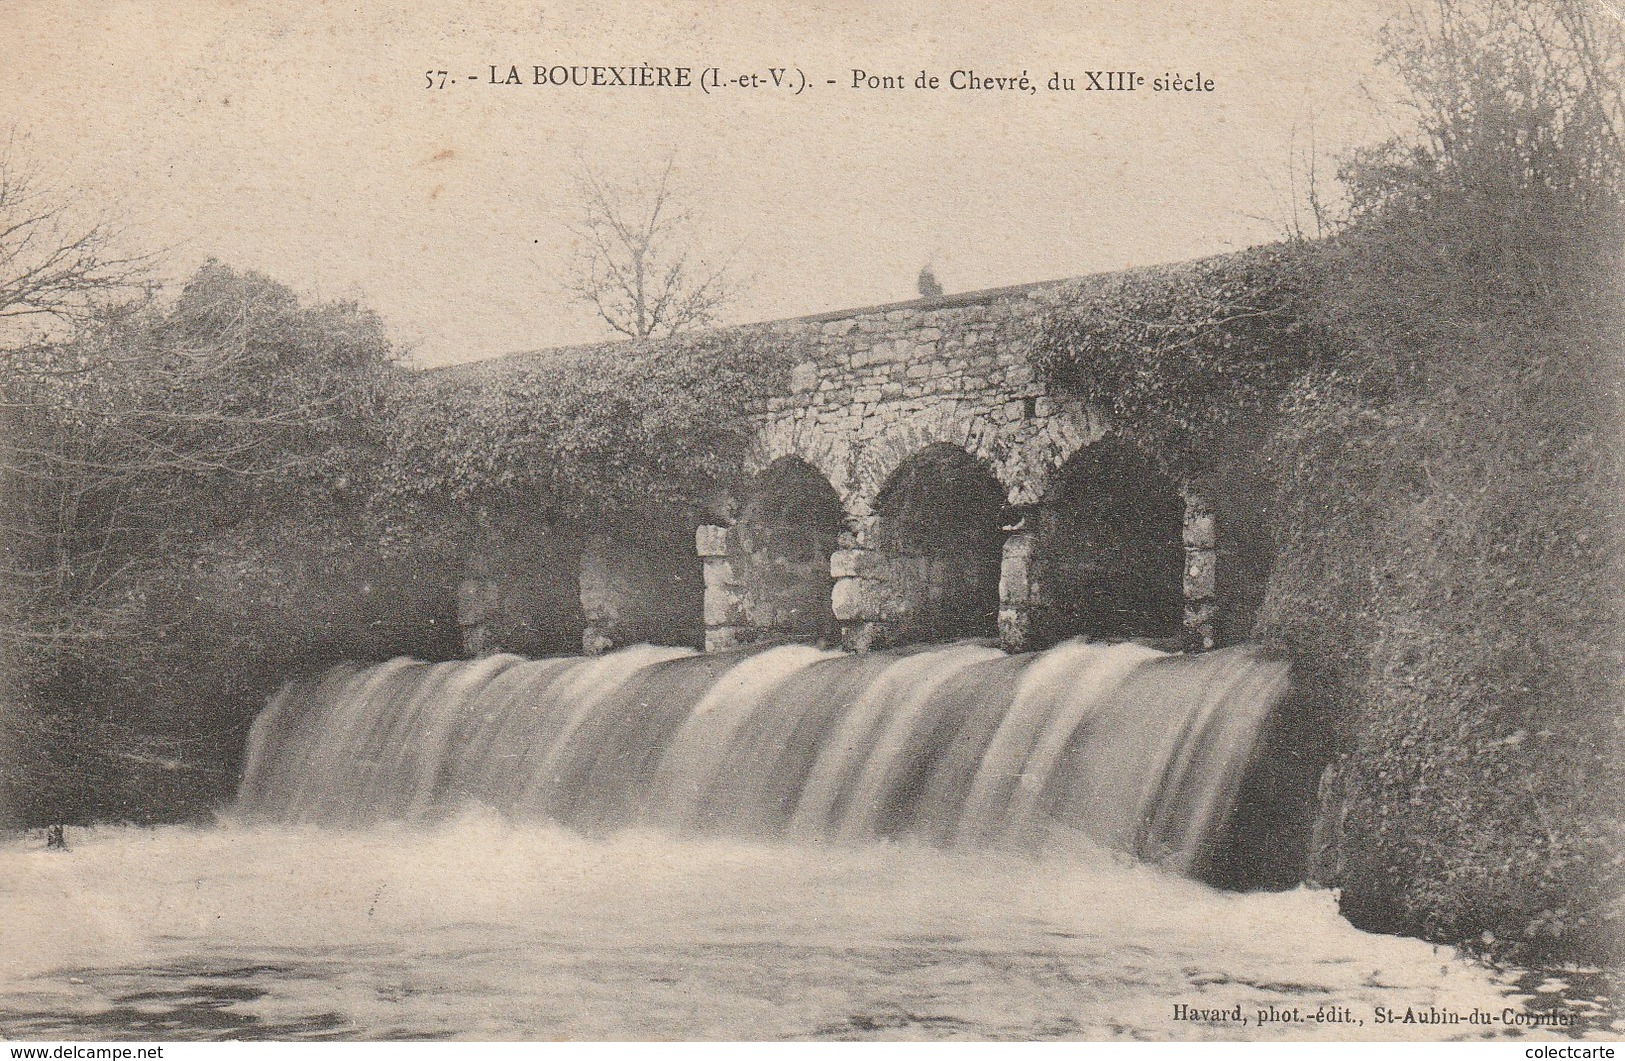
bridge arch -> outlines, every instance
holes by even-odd
[[[947,442],[928,445],[901,463],[880,487],[874,500],[873,527],[868,537],[870,592],[875,599],[866,620],[885,624],[885,640],[900,642],[946,640],[961,637],[996,636],[1006,490],[983,459]]]
[[[982,462],[1007,492],[1010,485],[998,479],[995,469],[1000,465],[1005,445],[995,427],[986,417],[967,412],[956,403],[945,403],[923,411],[888,421],[871,437],[864,440],[854,462],[852,480],[853,491],[849,506],[854,516],[870,516],[880,492],[904,464],[931,447],[944,446],[959,450]]]
[[[1032,513],[1032,574],[1042,590],[1034,635],[1039,644],[1081,634],[1095,639],[1172,638],[1180,636],[1184,622],[1185,500],[1181,484],[1128,444],[1111,435],[1077,451],[1049,476],[1042,504]]]
[[[740,493],[737,518],[728,526],[701,526],[696,533],[696,546],[703,566],[705,644],[711,650],[771,640],[833,641],[837,635],[832,606],[831,556],[838,548],[847,520],[839,495],[824,473],[800,456],[786,455],[773,460],[754,474]]]
[[[1014,445],[1008,447],[997,469],[1000,480],[1008,485],[1008,500],[1012,506],[1026,506],[1040,503],[1049,491],[1051,477],[1080,451],[1096,443],[1106,435],[1104,425],[1080,402],[1045,402],[1062,407],[1035,418],[1031,429],[1020,433]]]
[[[779,458],[753,477],[730,541],[730,561],[742,600],[745,622],[761,635],[830,641],[835,631],[831,600],[830,555],[835,551],[844,523],[844,510],[837,492],[821,472],[797,455]]]
[[[795,458],[816,471],[832,488],[845,504],[852,492],[853,442],[845,434],[818,426],[816,422],[791,416],[770,420],[756,431],[742,461],[742,471],[747,480],[753,480],[774,464],[787,458]]]
[[[889,422],[852,453],[852,489],[848,508],[857,516],[869,515],[878,492],[904,462],[930,445],[943,444],[958,447],[985,463],[1005,490],[1007,502],[1013,505],[1035,504],[1043,497],[1049,475],[1077,451],[1100,438],[1105,430],[1080,402],[1063,402],[1047,399],[1009,403],[1021,409],[1011,411],[1002,423],[983,413],[968,412],[958,403],[949,403]]]

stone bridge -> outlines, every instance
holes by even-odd
[[[1054,284],[1037,284],[831,313],[763,326],[794,335],[808,355],[792,372],[792,394],[773,400],[760,418],[743,480],[694,536],[703,576],[704,644],[708,651],[770,639],[837,640],[850,649],[967,636],[996,637],[1010,650],[1040,647],[1066,636],[1139,637],[1204,649],[1221,636],[1218,521],[1200,488],[1165,478],[1078,401],[1048,392],[1032,370],[1025,349]],[[617,575],[617,564],[651,564],[647,551],[599,543],[582,568],[581,601],[588,652],[623,641],[627,614],[670,606],[668,595],[636,587],[637,577]]]

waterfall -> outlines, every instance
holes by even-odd
[[[673,832],[849,841],[903,836],[962,846],[1006,844],[1031,848],[1082,841],[1197,875],[1223,838],[1273,713],[1289,691],[1288,667],[1246,646],[1193,656],[1171,655],[1136,643],[1103,644],[1078,640],[1017,657],[974,642],[854,655],[797,645],[699,655],[685,649],[638,646],[595,658],[528,660],[509,655],[437,664],[398,660],[370,668],[345,667],[282,687],[253,726],[236,814],[247,820],[351,826],[390,821],[428,821],[480,806],[517,819],[551,821],[589,832],[643,825]]]

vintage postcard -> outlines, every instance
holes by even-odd
[[[1625,1028],[1619,992],[1625,869],[1621,254],[1625,254],[1625,15],[1612,0],[1179,0],[1175,3],[758,1],[5,0],[0,239],[0,1028],[15,1058],[204,1041],[1486,1041],[1526,1044],[1540,1057],[1608,1057]]]

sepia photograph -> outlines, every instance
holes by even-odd
[[[1529,1057],[1608,1057],[1625,1032],[1625,11],[1618,0],[1006,0],[603,0],[0,0],[0,969],[0,1037],[14,1058],[162,1058],[167,1043],[335,1043],[1148,1042],[1499,1043]]]

